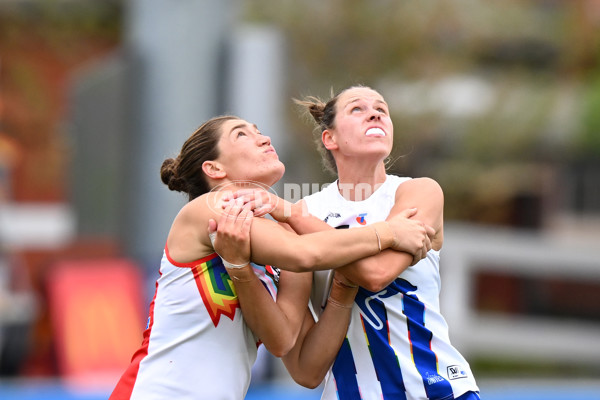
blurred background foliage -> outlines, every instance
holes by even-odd
[[[239,0],[242,22],[276,26],[286,38],[288,99],[310,95],[326,97],[352,84],[366,84],[380,91],[389,102],[395,123],[396,148],[390,171],[411,176],[427,175],[439,180],[447,194],[447,218],[513,225],[519,223],[513,203],[519,199],[568,209],[559,182],[574,164],[597,170],[600,151],[600,13],[598,3],[587,0],[433,1],[356,0],[300,1]],[[32,160],[17,168],[31,185],[23,184],[15,192],[16,198],[59,199],[69,190],[63,184],[68,162],[63,156],[69,147],[60,131],[67,104],[60,89],[72,71],[122,45],[125,3],[121,1],[3,1],[0,6],[0,40],[3,104],[3,133],[27,148]],[[305,151],[290,156],[291,164],[314,158],[313,166],[319,164],[308,133],[311,126],[288,101],[290,133]],[[307,169],[323,182],[331,179],[315,166]],[[522,223],[538,229],[545,219],[541,216]]]
[[[542,213],[561,211],[570,207],[561,189],[560,180],[567,178],[573,164],[585,165],[597,171],[600,148],[600,91],[598,87],[600,40],[600,7],[593,1],[524,0],[496,2],[474,0],[464,1],[324,1],[311,0],[302,2],[255,0],[246,2],[246,20],[258,23],[274,24],[284,32],[289,44],[289,89],[292,96],[307,94],[328,97],[331,89],[337,91],[353,84],[366,84],[380,91],[390,104],[395,126],[396,152],[392,172],[415,176],[427,175],[439,180],[446,191],[446,218],[540,229],[548,219]],[[294,131],[306,131],[304,120]],[[292,113],[289,121],[298,121],[297,114]]]

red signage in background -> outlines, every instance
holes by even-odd
[[[83,388],[107,388],[115,385],[130,361],[132,355],[142,342],[142,332],[144,328],[142,278],[138,267],[129,260],[118,259],[88,261],[84,260],[64,261],[60,262],[53,268],[48,281],[48,293],[50,305],[50,314],[54,331],[57,359],[59,370],[66,383]]]

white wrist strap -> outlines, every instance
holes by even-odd
[[[230,263],[221,257],[221,259],[225,267],[229,269],[237,269],[242,268],[249,264],[250,263],[249,261],[242,264],[234,264]]]
[[[234,264],[227,261],[222,257],[219,255],[223,263],[226,268],[235,269],[243,268],[244,267],[250,263],[250,261],[248,261],[242,264]],[[214,249],[214,243],[216,235],[216,232],[211,232],[213,233],[209,233],[209,237],[212,245]]]

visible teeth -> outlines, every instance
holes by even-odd
[[[385,132],[380,128],[371,128],[366,131],[366,136],[385,136]]]

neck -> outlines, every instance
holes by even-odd
[[[384,164],[380,161],[377,165],[372,166],[356,164],[353,166],[343,165],[341,169],[338,164],[338,189],[344,198],[351,201],[361,201],[367,199],[380,186],[386,181],[386,173]]]
[[[238,190],[256,189],[265,190],[269,190],[272,185],[260,181],[246,180],[236,180],[222,179],[215,183],[211,186],[212,190],[223,191],[227,191],[234,192]]]

